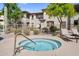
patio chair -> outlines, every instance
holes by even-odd
[[[63,36],[70,38],[76,38],[70,34],[67,29],[61,29],[62,35]]]
[[[72,33],[78,36],[79,36],[79,32],[78,32],[77,28],[72,28],[71,31],[72,29]]]
[[[67,29],[61,29],[62,34],[62,38],[68,39],[68,40],[72,39],[76,39],[76,42],[78,42],[79,37],[74,35],[71,35],[68,31]]]

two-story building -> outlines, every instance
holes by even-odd
[[[45,12],[43,8],[42,12],[32,13],[24,11],[23,10],[24,16],[25,17],[23,17],[25,21],[23,21],[27,23],[26,24],[30,26],[39,27],[41,24],[41,28],[47,27],[51,27],[49,26],[53,25],[59,28],[59,24],[60,24],[57,18],[53,16],[50,18],[49,17]],[[78,14],[74,16],[69,19],[68,17],[63,17],[63,21],[62,26],[64,28],[68,28],[70,25],[70,27],[74,27],[79,24],[79,13],[76,13]],[[79,5],[75,5],[75,7],[74,7],[77,12],[79,12]],[[22,18],[22,20],[23,20],[23,19]]]
[[[21,21],[24,23],[28,26],[33,27],[33,26],[37,28],[42,27],[40,28],[49,27],[52,25],[53,25],[59,28],[59,24],[60,24],[57,18],[53,16],[50,18],[49,17],[45,12],[43,8],[42,12],[32,13],[25,11],[23,11],[24,16],[23,17]],[[79,13],[76,13],[78,14],[72,17],[71,18],[69,21],[68,17],[63,17],[63,21],[62,26],[64,28],[68,28],[70,25],[70,27],[74,27],[79,24]],[[0,24],[6,23],[4,21],[4,16],[0,16]],[[79,12],[79,4],[76,4],[75,7],[74,7],[77,12]],[[71,11],[72,11],[72,10],[71,9]]]

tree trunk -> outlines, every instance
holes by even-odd
[[[69,31],[71,27],[71,23],[70,16],[68,16],[67,23],[67,28]]]
[[[14,33],[15,37],[14,40],[15,38],[14,43],[14,52],[13,56],[17,55],[16,54],[16,34]]]
[[[60,16],[59,20],[60,18],[60,38],[62,34],[61,27],[62,29],[62,18]]]
[[[62,34],[61,29],[62,25],[62,21],[61,17],[57,17],[58,20],[60,24],[60,38]]]
[[[16,35],[17,23],[15,21],[14,26],[15,30],[14,31],[14,35],[15,37],[14,40],[15,38],[14,43],[14,52],[13,56],[17,55],[16,54]]]
[[[61,28],[62,26],[62,22],[60,22],[60,38],[62,34]]]

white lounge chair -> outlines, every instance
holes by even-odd
[[[71,31],[72,29],[72,33],[79,36],[79,32],[78,32],[77,28],[72,28]]]
[[[74,35],[73,36],[69,33],[67,29],[61,29],[62,33],[62,37],[68,39],[76,39],[76,42],[78,42],[79,37]]]
[[[67,29],[61,29],[62,35],[63,36],[70,38],[75,38],[75,36],[71,36],[71,33],[70,35]]]

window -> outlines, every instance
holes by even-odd
[[[54,21],[47,21],[47,25],[48,27],[53,26],[54,26]]]
[[[25,23],[28,25],[26,26],[29,26],[29,22]]]
[[[3,21],[3,19],[0,19],[0,21]]]
[[[78,20],[74,20],[74,26],[78,25]]]
[[[37,14],[36,17],[38,19],[43,19],[43,14]]]

